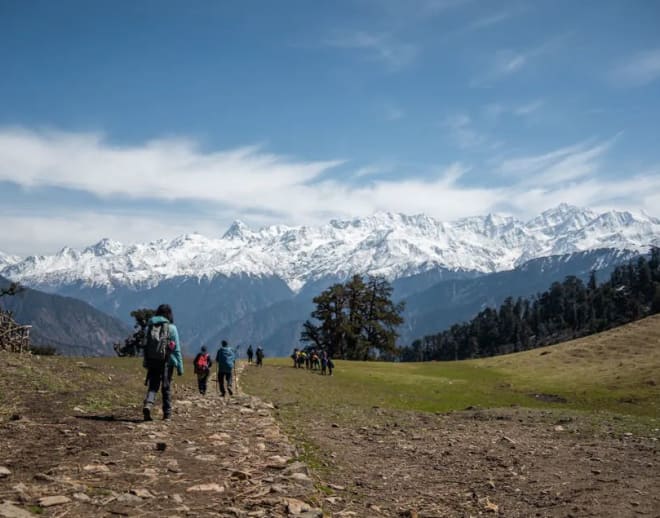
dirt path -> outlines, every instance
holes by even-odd
[[[660,470],[658,435],[640,434],[601,422],[598,430],[584,417],[515,408],[489,411],[475,410],[439,415],[372,408],[347,415],[343,405],[341,415],[305,407],[274,389],[269,393],[275,404],[302,409],[294,421],[283,418],[283,409],[242,393],[226,400],[213,393],[198,395],[190,378],[176,380],[173,421],[142,422],[139,401],[142,395],[138,368],[127,370],[128,363],[90,365],[61,358],[51,361],[0,356],[0,516],[19,518],[33,516],[218,516],[237,517],[320,516],[353,517],[463,517],[490,516],[523,517],[613,517],[660,516]],[[115,413],[88,410],[91,406],[113,397]],[[298,451],[275,420],[279,417],[298,446]],[[313,473],[299,459],[307,459],[314,467]]]
[[[36,399],[26,411],[0,424],[0,477],[0,516],[32,516],[36,513],[48,516],[283,516],[288,515],[309,517],[322,515],[317,508],[320,500],[305,465],[295,461],[296,451],[279,429],[271,414],[272,407],[255,398],[242,394],[223,400],[216,394],[199,395],[191,388],[178,384],[176,389],[173,420],[144,423],[138,419],[140,407],[114,415],[76,412],[72,415],[52,414],[52,399],[45,393],[40,405]]]

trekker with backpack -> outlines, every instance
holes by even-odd
[[[179,376],[183,375],[184,369],[178,333],[174,322],[171,306],[162,303],[157,309],[155,314],[149,321],[146,334],[143,365],[147,370],[147,382],[148,388],[143,407],[144,421],[151,421],[153,405],[158,392],[162,385],[162,399],[163,419],[170,419],[172,411],[171,388],[173,373],[175,367]]]
[[[204,395],[207,390],[207,382],[212,364],[210,356],[207,352],[207,348],[203,345],[200,352],[196,356],[194,360],[194,371],[198,379],[198,387],[200,394]]]
[[[264,366],[263,365],[264,352],[262,347],[258,345],[256,352],[256,365],[260,367]]]
[[[249,345],[247,349],[247,352],[248,364],[252,364],[253,362],[253,357],[254,353],[253,350],[252,345]]]
[[[222,397],[225,397],[225,381],[226,383],[226,389],[230,395],[234,395],[231,387],[232,381],[232,374],[235,362],[235,356],[234,352],[228,344],[226,340],[222,340],[221,345],[217,352],[216,359],[218,367],[218,373],[217,373],[219,388]]]

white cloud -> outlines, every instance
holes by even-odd
[[[30,189],[51,187],[88,192],[103,201],[92,206],[62,208],[62,203],[40,204],[35,211],[5,203],[0,209],[0,251],[20,254],[53,252],[65,245],[81,247],[107,237],[126,242],[145,241],[195,231],[219,237],[235,217],[255,226],[279,223],[296,225],[325,223],[331,217],[367,216],[379,210],[426,214],[445,220],[510,208],[517,216],[526,217],[562,202],[591,206],[612,206],[657,212],[660,177],[657,169],[629,178],[606,180],[598,179],[599,166],[613,141],[580,143],[538,155],[510,158],[492,166],[491,170],[507,177],[506,184],[493,189],[466,183],[467,166],[457,163],[436,170],[420,179],[409,175],[393,176],[400,166],[359,168],[352,176],[333,177],[330,172],[340,161],[301,161],[248,147],[218,152],[204,152],[189,140],[154,141],[132,146],[114,147],[98,135],[74,133],[0,130],[0,182],[9,182],[24,187],[28,199]],[[197,201],[204,210],[192,212],[178,208],[178,203],[153,203],[149,201]],[[456,116],[457,128],[470,125],[469,116]],[[369,182],[354,182],[356,177],[369,177]],[[378,171],[388,173],[386,178],[378,177]]]
[[[468,25],[467,30],[478,30],[493,26],[503,22],[513,17],[517,13],[511,12],[501,12],[486,16],[476,19]]]
[[[413,44],[399,41],[392,36],[387,34],[379,34],[363,31],[339,33],[328,39],[324,42],[327,46],[344,49],[353,49],[361,51],[372,60],[379,61],[392,71],[397,71],[411,64],[416,58],[419,50],[417,46]]]
[[[651,50],[639,52],[616,65],[611,73],[611,79],[616,85],[634,87],[643,86],[652,82],[660,78],[660,48]]]
[[[540,58],[558,50],[568,39],[569,35],[563,34],[549,39],[538,46],[529,48],[524,50],[500,49],[496,51],[491,57],[486,65],[473,77],[469,83],[471,87],[479,87],[490,86],[491,83],[505,79],[515,74],[528,67]]]
[[[521,182],[527,185],[532,184],[539,186],[557,185],[577,180],[590,175],[598,169],[599,160],[610,147],[614,140],[597,144],[589,144],[585,143],[564,147],[544,154],[507,159],[501,162],[497,169],[501,173],[507,175],[513,175]]]
[[[441,123],[441,127],[448,131],[448,134],[452,141],[462,150],[483,151],[491,151],[498,148],[502,145],[501,142],[495,140],[483,132],[476,128],[471,117],[467,114],[463,113],[459,113],[446,118]],[[491,109],[494,112],[499,111],[500,105],[492,105]]]
[[[545,101],[540,99],[521,104],[513,104],[497,102],[486,104],[483,109],[483,114],[485,118],[492,122],[499,120],[502,116],[509,115],[513,115],[519,117],[527,117],[539,111],[545,103]]]
[[[302,162],[264,152],[257,147],[245,147],[226,151],[205,153],[199,150],[194,142],[183,139],[153,140],[141,146],[112,146],[98,135],[56,132],[5,131],[0,131],[0,181],[9,181],[25,187],[38,186],[58,187],[89,192],[101,197],[121,196],[132,198],[150,198],[166,200],[195,199],[241,205],[246,204],[257,190],[272,191],[301,186],[315,179],[322,173],[342,163],[337,161]]]
[[[588,207],[602,211],[614,209],[625,210],[643,210],[652,215],[657,216],[660,199],[660,170],[652,174],[645,174],[614,180],[600,180],[596,178],[590,178],[549,187],[539,187],[524,189],[511,193],[510,202],[515,211],[520,214],[533,215],[564,202],[577,206]]]
[[[525,104],[522,104],[512,109],[514,114],[520,116],[525,116],[530,115],[538,111],[544,106],[545,102],[544,100],[539,99]]]
[[[211,221],[194,221],[177,214],[144,215],[132,213],[105,214],[85,209],[80,211],[60,210],[55,213],[46,210],[40,214],[26,213],[7,215],[0,213],[0,240],[3,250],[13,250],[15,254],[24,256],[45,253],[54,253],[65,246],[80,248],[96,243],[103,237],[109,237],[127,244],[151,241],[162,238],[172,238],[185,233],[195,231],[212,236],[221,236],[224,229]]]

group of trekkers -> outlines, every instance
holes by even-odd
[[[256,350],[256,365],[262,368],[263,364],[264,352],[262,347],[258,346]],[[247,354],[248,364],[253,364],[253,359],[255,352],[250,344],[247,349]]]
[[[145,421],[151,421],[153,408],[158,390],[162,389],[162,403],[163,419],[167,420],[171,418],[172,412],[171,386],[174,369],[180,377],[185,372],[178,331],[174,323],[173,313],[170,305],[162,304],[157,309],[154,316],[149,320],[144,345],[144,356],[143,365],[147,372],[145,383],[147,391],[143,405],[143,417]],[[237,351],[231,348],[226,340],[223,339],[214,359],[217,364],[217,378],[220,395],[224,398],[226,393],[233,395],[232,384]],[[197,376],[199,393],[203,395],[207,393],[207,385],[213,363],[206,347],[204,345],[193,361],[194,371]],[[263,366],[264,351],[262,347],[256,347],[256,366]],[[251,345],[247,348],[248,363],[252,363],[254,352]]]
[[[235,350],[229,346],[226,340],[222,340],[221,345],[216,354],[215,360],[217,364],[217,378],[220,395],[224,398],[227,391],[232,396],[232,375],[238,351],[238,345]],[[194,366],[194,371],[197,376],[198,382],[198,387],[200,394],[204,395],[207,390],[207,382],[211,372],[211,368],[213,363],[206,347],[202,346],[200,351],[196,356],[193,362]],[[262,347],[258,346],[256,350],[256,365],[261,367],[263,364],[264,352]],[[251,344],[247,349],[248,364],[252,364],[255,353]]]
[[[334,368],[334,362],[325,350],[319,352],[315,349],[301,349],[295,348],[291,356],[294,368],[304,368],[308,370],[319,370],[322,376],[327,374],[331,376]]]

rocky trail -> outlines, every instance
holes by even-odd
[[[224,400],[211,390],[205,397],[198,394],[192,377],[175,379],[173,420],[162,421],[158,409],[152,422],[142,422],[139,368],[127,369],[129,363],[91,364],[63,359],[44,361],[0,354],[0,518],[85,516],[358,517],[614,517],[660,516],[660,463],[658,457],[658,430],[629,431],[623,422],[598,420],[595,424],[583,415],[518,408],[491,410],[474,409],[443,414],[413,412],[375,407],[353,412],[348,405],[337,406],[336,413],[303,410],[294,421],[285,412],[294,403],[271,392],[273,404],[242,392]],[[277,376],[277,370],[265,367],[254,380]],[[103,396],[115,401],[103,406]]]
[[[306,465],[296,460],[296,450],[281,432],[272,415],[272,406],[248,395],[240,394],[224,399],[215,394],[200,395],[189,386],[178,384],[175,390],[173,419],[144,422],[138,418],[140,407],[128,409],[124,414],[85,414],[80,409],[72,415],[52,414],[47,407],[33,407],[28,415],[15,415],[0,426],[0,516],[22,518],[38,514],[57,517],[72,516],[225,516],[232,517],[290,516],[309,517],[322,516],[319,506],[320,499]]]

